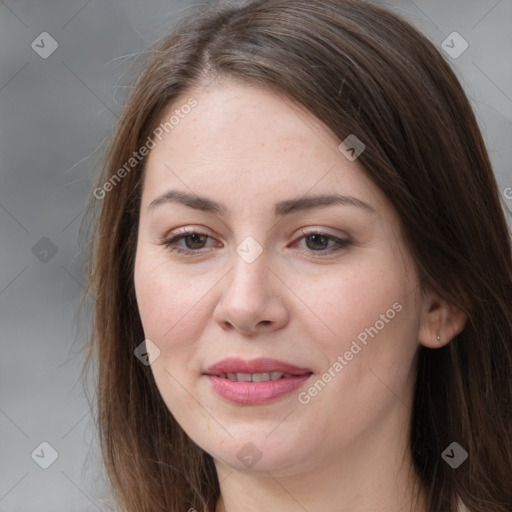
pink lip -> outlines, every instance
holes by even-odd
[[[291,392],[298,388],[309,378],[311,374],[279,379],[274,381],[260,382],[242,382],[232,381],[226,378],[211,375],[207,375],[213,389],[222,397],[232,402],[245,405],[253,405],[262,404],[274,400]]]
[[[308,373],[312,373],[310,369],[298,367],[294,365],[277,360],[268,358],[260,358],[247,361],[237,358],[227,358],[216,363],[207,368],[204,373],[208,375],[219,375],[223,373],[258,373],[278,371],[285,373],[289,373],[293,375],[303,375]]]
[[[253,405],[262,404],[276,399],[293,391],[302,385],[312,374],[311,370],[273,359],[261,358],[250,361],[245,361],[235,358],[228,358],[211,366],[205,371],[205,375],[208,379],[214,391],[227,400],[236,403],[246,405]],[[292,377],[263,382],[239,382],[230,380],[220,375],[227,373],[260,373],[277,371],[292,374]]]

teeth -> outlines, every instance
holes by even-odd
[[[252,382],[260,382],[269,381],[270,379],[270,374],[269,372],[265,372],[263,373],[256,373],[252,374]]]
[[[232,381],[245,382],[263,382],[271,380],[274,381],[283,378],[290,378],[294,376],[288,373],[278,372],[262,372],[260,373],[233,373],[221,374],[220,377],[226,378]]]

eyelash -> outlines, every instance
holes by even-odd
[[[163,237],[160,241],[160,244],[166,247],[169,251],[187,255],[195,255],[202,251],[202,249],[184,249],[174,246],[175,243],[192,235],[197,235],[204,236],[208,238],[212,238],[208,234],[195,230],[189,230],[168,238]],[[302,236],[299,240],[312,236],[319,236],[324,237],[328,240],[334,241],[338,244],[337,248],[325,249],[318,251],[307,249],[305,250],[314,253],[312,254],[325,255],[330,254],[341,250],[347,248],[351,245],[351,241],[346,239],[340,239],[329,234],[318,231],[311,231],[309,232],[301,231]]]

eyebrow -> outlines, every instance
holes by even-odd
[[[323,195],[303,196],[282,201],[276,204],[274,208],[274,213],[276,217],[282,217],[300,211],[304,211],[334,205],[346,205],[360,208],[365,210],[370,213],[376,214],[376,212],[370,205],[363,201],[352,196],[337,194]],[[227,209],[225,205],[214,201],[208,198],[175,190],[170,190],[159,196],[150,203],[147,209],[148,213],[161,205],[169,203],[181,204],[194,209],[215,214],[221,217],[226,217],[230,215],[231,211]]]

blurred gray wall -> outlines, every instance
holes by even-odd
[[[90,383],[80,381],[87,330],[87,318],[78,320],[75,314],[84,281],[84,255],[77,241],[80,218],[100,160],[100,145],[113,129],[120,113],[119,97],[123,97],[123,75],[131,64],[130,58],[167,33],[178,20],[207,4],[198,2],[114,0],[0,0],[0,339],[3,356],[0,361],[0,512],[93,511],[107,509],[100,499],[108,497],[93,424],[94,402],[88,403]],[[470,97],[486,141],[505,204],[512,207],[512,0],[392,0],[384,4],[411,19],[448,57]]]

